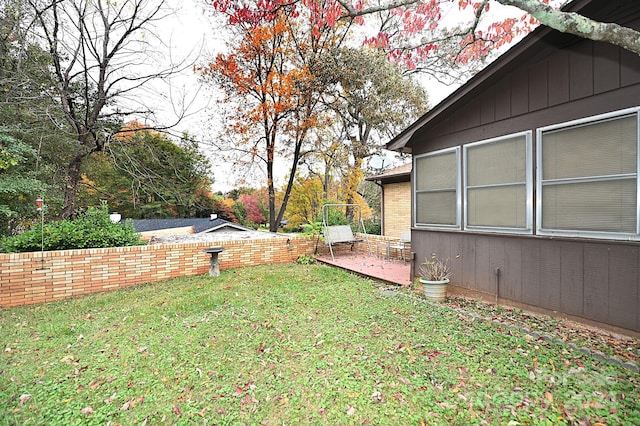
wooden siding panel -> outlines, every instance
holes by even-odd
[[[620,74],[619,48],[607,43],[594,43],[594,92],[597,94],[616,89],[620,87]]]
[[[494,285],[492,293],[502,295],[504,282],[505,262],[505,240],[498,237],[492,237],[489,239],[490,251],[489,271]],[[499,275],[496,273],[500,270]]]
[[[495,290],[495,282],[494,275],[490,270],[491,246],[487,237],[476,236],[475,261],[476,289],[480,291],[492,294]]]
[[[493,235],[468,234],[459,232],[417,231],[414,243],[417,264],[434,253],[442,257],[450,257],[453,271],[452,284],[491,295],[495,295],[497,287],[495,268],[500,268],[500,297],[506,299],[619,327],[640,331],[640,246],[623,243],[617,244],[589,241],[584,242],[524,237],[505,237]]]
[[[504,246],[504,267],[501,271],[500,280],[500,296],[512,300],[521,300],[522,296],[522,278],[523,272],[522,267],[524,263],[522,257],[522,243],[520,240],[506,239]]]
[[[521,74],[512,75],[511,84],[511,117],[527,113],[528,111],[529,101],[528,97],[529,93],[528,84],[528,74],[525,73]]]
[[[494,122],[496,120],[495,107],[496,102],[494,93],[488,91],[483,94],[481,102],[481,113],[480,117],[481,121],[481,124],[486,124]]]
[[[440,258],[447,258],[450,251],[450,238],[448,234],[435,232],[429,234],[426,246],[422,251],[416,253],[416,261],[418,264],[424,262],[429,259],[434,255]]]
[[[451,236],[449,259],[450,258],[452,274],[451,283],[458,285],[463,282],[465,278],[464,275],[463,258],[462,258],[464,239],[465,241],[464,235],[455,234]]]
[[[621,86],[623,87],[631,85],[640,83],[640,56],[636,54],[623,49],[620,53],[621,63]]]
[[[565,51],[560,51],[552,56],[549,60],[548,65],[548,100],[550,106],[561,104],[569,101],[569,54]]]
[[[561,246],[561,259],[560,280],[561,284],[560,303],[560,309],[564,312],[581,317],[583,313],[583,261],[582,244],[578,243],[563,243]]]
[[[547,309],[554,310],[560,310],[561,268],[561,250],[559,245],[551,241],[544,241],[541,245],[540,291],[540,306]]]
[[[466,126],[468,128],[478,127],[481,123],[481,101],[476,98],[471,101],[468,108],[466,109],[465,114],[467,123]]]
[[[609,290],[608,274],[609,266],[609,252],[608,247],[600,244],[586,244],[583,250],[584,267],[583,314],[584,316],[604,323],[608,321],[609,309],[608,310]]]
[[[541,290],[540,289],[541,250],[541,244],[539,240],[522,240],[522,302],[534,306],[541,306],[540,299]]]
[[[532,67],[529,71],[529,111],[533,111],[545,108],[548,106],[548,62],[544,62]]]
[[[638,299],[638,247],[616,246],[611,246],[609,253],[609,319],[608,323],[621,327],[628,328],[632,328],[637,325]]]
[[[505,78],[496,84],[494,92],[495,98],[495,120],[497,121],[511,117],[511,84],[509,78]]]
[[[570,99],[574,100],[587,97],[593,95],[593,62],[592,49],[593,43],[584,41],[575,47],[569,54],[569,66],[570,78],[569,82],[570,92]]]
[[[472,235],[468,235],[463,238],[462,249],[463,277],[462,282],[463,287],[471,289],[478,289],[476,274],[476,238]]]
[[[466,117],[470,112],[470,108],[469,104],[468,104],[456,111],[453,115],[454,118],[452,123],[452,127],[455,132],[466,130],[467,126],[467,121]]]

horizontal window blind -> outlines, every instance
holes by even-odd
[[[465,227],[469,229],[480,228],[495,228],[502,231],[521,232],[531,229],[530,222],[526,219],[533,216],[533,211],[527,212],[528,205],[527,200],[532,187],[531,175],[526,172],[532,166],[527,162],[531,154],[528,155],[530,133],[526,133],[477,143],[465,147],[465,188],[466,192],[465,203]]]
[[[417,225],[452,226],[458,225],[458,174],[459,154],[457,148],[425,155],[416,158],[414,167],[416,179],[415,186],[415,221]]]
[[[526,228],[526,193],[524,185],[516,185],[514,186],[507,186],[469,189],[467,192],[467,224],[471,226],[489,226],[511,228]]]
[[[542,204],[542,228],[551,229],[580,230],[587,231],[636,233],[636,209],[637,203],[635,178],[621,180],[599,181],[545,186],[543,191]]]
[[[559,231],[570,236],[572,231],[584,233],[620,234],[638,236],[638,175],[638,113],[620,116],[547,131],[541,130],[539,166],[541,172],[539,189],[540,211],[540,227],[542,231]]]

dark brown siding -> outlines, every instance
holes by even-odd
[[[571,100],[575,100],[593,95],[593,68],[592,43],[581,43],[569,53],[569,91]]]
[[[548,48],[548,55],[529,64],[525,63],[518,68],[508,70],[466,97],[470,99],[429,125],[428,145],[418,142],[414,144],[413,153],[416,154],[442,148],[550,125],[634,106],[640,105],[640,56],[631,54],[620,48],[603,43],[582,41],[563,49]]]
[[[569,76],[568,53],[564,50],[550,57],[548,61],[549,67],[549,82],[548,92],[549,96],[549,107],[567,102],[569,99]]]
[[[540,237],[484,235],[461,232],[414,230],[413,237],[417,260],[422,261],[433,253],[444,258],[450,258],[453,272],[451,284],[501,297],[500,298],[559,312],[631,330],[640,331],[640,248],[632,243],[621,243],[552,239]]]
[[[640,243],[545,237],[534,235],[521,236],[473,233],[462,231],[438,231],[414,228],[411,245],[419,262],[433,253],[451,258],[454,272],[453,284],[506,299],[640,332]],[[576,39],[568,42],[562,37],[563,43],[554,44],[552,39],[542,42],[539,49],[531,49],[471,88],[414,134],[413,155],[524,131],[534,131],[542,127],[628,108],[640,106],[640,56],[608,44]],[[626,8],[637,11],[637,3],[625,2]],[[640,28],[640,20],[630,26]]]

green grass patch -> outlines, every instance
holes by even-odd
[[[640,424],[640,375],[572,350],[567,346],[534,339],[516,330],[499,327],[490,322],[473,321],[443,305],[431,304],[385,293],[371,281],[328,266],[291,264],[226,270],[217,279],[206,276],[171,281],[45,305],[0,311],[0,424],[40,425],[107,424],[346,424],[570,424],[575,423]]]

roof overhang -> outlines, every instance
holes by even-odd
[[[565,44],[579,41],[580,37],[561,33],[549,27],[541,25],[504,53],[438,104],[386,144],[384,149],[405,153],[412,153],[413,149],[414,135],[426,126],[443,116],[451,108],[467,96],[472,93],[493,77],[505,69],[517,63],[522,58],[522,54],[543,39],[548,37],[556,41],[563,39]],[[578,12],[595,0],[575,0],[561,8],[563,11]]]

